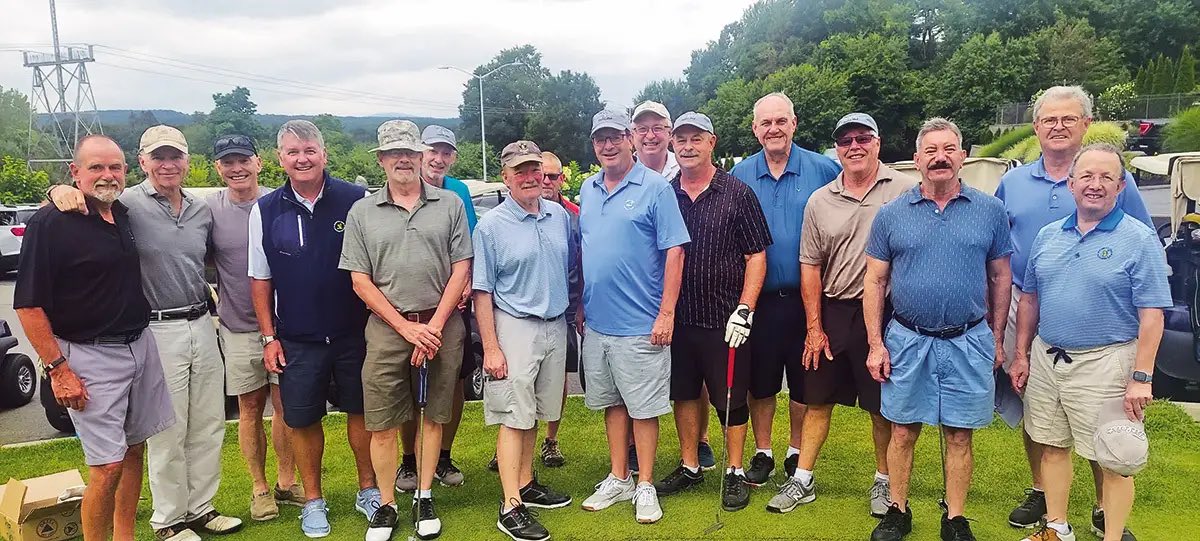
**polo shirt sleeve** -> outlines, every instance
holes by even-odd
[[[450,215],[451,223],[451,233],[449,241],[449,252],[451,263],[462,261],[473,257],[472,239],[470,230],[464,208],[460,201],[458,205],[454,205]]]
[[[888,205],[884,205],[872,223],[865,254],[875,259],[889,262],[893,259],[894,255],[890,245],[889,232],[891,219]]]
[[[1148,235],[1140,244],[1142,252],[1136,257],[1131,259],[1127,269],[1132,284],[1133,304],[1139,308],[1165,308],[1173,306],[1173,302],[1168,281],[1168,267],[1165,257],[1165,252],[1153,236]]]
[[[45,222],[46,214],[32,217],[27,223],[20,254],[12,308],[52,308],[54,288],[53,284],[57,271],[52,248],[55,243],[52,232]]]
[[[1052,223],[1041,230],[1036,236],[1031,246],[1025,273],[1022,284],[1020,288],[1023,293],[1037,293],[1038,289],[1038,268],[1040,257],[1044,243],[1046,242],[1045,238],[1054,226]]]
[[[802,264],[815,265],[823,265],[827,256],[825,248],[825,243],[821,241],[821,237],[819,229],[819,224],[814,215],[817,214],[811,200],[805,207],[801,231],[800,255],[799,259]]]
[[[1002,204],[997,201],[994,210],[992,220],[992,243],[988,255],[988,260],[990,261],[1010,255],[1013,251],[1009,223],[1007,218],[1007,214]]]
[[[492,249],[492,236],[489,228],[486,225],[482,227],[477,227],[472,234],[472,243],[475,256],[472,267],[472,289],[489,293],[493,293],[495,289],[496,273],[493,263],[495,259]]]
[[[1153,230],[1157,230],[1153,221],[1132,175],[1126,172],[1126,188],[1118,195],[1118,205],[1124,213],[1135,218],[1148,226]]]
[[[248,228],[248,276],[255,279],[268,280],[272,278],[271,270],[263,246],[263,224],[259,205],[256,203],[251,209]]]
[[[664,183],[655,195],[653,202],[653,213],[657,238],[657,249],[664,250],[688,243],[691,239],[679,208],[676,194],[670,184]]]
[[[753,254],[764,251],[772,242],[768,224],[757,197],[752,190],[746,187],[740,199],[735,225],[735,240],[741,253],[745,255]]]
[[[361,205],[357,202],[351,209],[347,216],[343,234],[343,243],[338,268],[345,271],[364,273],[369,275],[373,274],[373,267],[366,245],[364,233],[364,224],[360,224]]]

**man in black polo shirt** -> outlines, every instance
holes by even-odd
[[[749,411],[746,398],[750,367],[746,349],[737,353],[729,405],[726,400],[728,348],[738,348],[749,334],[751,316],[766,273],[766,247],[772,242],[768,226],[755,193],[750,188],[711,162],[716,140],[711,121],[703,114],[689,112],[678,117],[671,133],[681,172],[672,182],[692,241],[687,247],[671,353],[671,391],[682,456],[681,466],[655,485],[659,495],[666,496],[699,484],[703,480],[698,453],[702,422],[708,410],[700,399],[702,387],[706,385],[721,424],[726,422],[726,442],[729,461],[721,505],[728,511],[740,510],[749,503],[749,491],[741,464]]]
[[[139,261],[125,206],[116,200],[125,186],[126,165],[122,151],[111,138],[95,134],[79,141],[69,172],[86,199],[87,214],[61,212],[52,205],[46,205],[28,221],[13,303],[27,336],[46,368],[56,400],[68,409],[82,445],[90,476],[82,504],[84,540],[132,539],[141,485],[144,441],[176,423],[153,336],[147,331],[150,307],[142,291]]]

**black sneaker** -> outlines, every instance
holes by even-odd
[[[950,518],[944,513],[941,522],[941,533],[940,537],[942,541],[976,541],[976,538],[971,531],[968,520],[962,516]]]
[[[417,537],[423,540],[428,540],[437,538],[441,532],[441,522],[435,511],[432,498],[421,498],[413,500],[412,509],[413,522],[415,526]]]
[[[507,513],[502,512],[504,506],[502,502],[497,525],[498,529],[516,541],[544,541],[550,538],[548,530],[538,522],[534,513],[525,506],[513,500],[514,507]]]
[[[1097,536],[1103,538],[1105,526],[1105,517],[1103,509],[1095,506],[1093,506],[1091,518],[1092,532]],[[1121,541],[1137,541],[1134,535],[1128,528],[1124,528]]]
[[[912,531],[912,517],[911,508],[901,511],[897,505],[893,503],[889,508],[887,512],[872,532],[871,541],[900,541]]]
[[[747,507],[750,500],[750,495],[749,486],[746,484],[744,475],[739,475],[731,471],[725,474],[722,496],[722,508],[727,511],[737,511]]]
[[[569,495],[559,493],[548,487],[539,483],[536,474],[528,485],[520,489],[519,493],[521,499],[527,507],[551,509],[559,508],[567,506],[571,504],[572,500]]]
[[[1016,507],[1010,514],[1008,520],[1009,524],[1015,527],[1024,528],[1028,529],[1037,526],[1047,512],[1045,496],[1044,492],[1032,488],[1025,490],[1026,497],[1023,502]]]
[[[443,457],[438,460],[435,472],[435,478],[444,486],[461,486],[464,482],[464,476],[460,469],[459,470],[450,458]]]
[[[375,510],[368,524],[368,529],[365,536],[365,541],[387,541],[391,539],[394,530],[398,522],[398,511],[394,505],[390,504],[382,506]]]
[[[655,483],[654,486],[659,496],[673,495],[687,489],[698,485],[703,482],[703,473],[699,471],[693,473],[684,466],[680,465],[663,479]]]
[[[758,487],[769,481],[773,473],[775,466],[775,462],[773,458],[759,451],[752,457],[750,467],[746,472],[746,482],[752,486]]]
[[[799,454],[796,454],[789,457],[785,457],[784,466],[786,477],[790,478],[795,476],[794,475],[798,468]]]
[[[487,465],[487,469],[493,472],[498,472],[498,459],[496,454],[494,453],[491,459]]]

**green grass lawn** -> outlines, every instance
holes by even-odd
[[[737,513],[724,513],[725,528],[707,537],[703,532],[714,520],[719,479],[714,471],[700,488],[662,500],[664,519],[655,525],[636,525],[628,503],[592,514],[578,507],[608,470],[602,414],[584,409],[581,398],[570,398],[560,438],[569,463],[561,469],[538,469],[542,482],[569,493],[576,500],[570,508],[541,511],[540,517],[555,539],[794,539],[812,541],[867,540],[876,521],[867,515],[866,495],[874,469],[867,414],[855,409],[837,408],[832,431],[817,470],[818,500],[784,516],[768,513],[764,506],[774,492],[768,485],[753,491],[751,507]],[[1196,511],[1196,490],[1200,483],[1200,427],[1179,408],[1164,402],[1151,407],[1147,422],[1152,448],[1151,465],[1138,478],[1138,498],[1130,526],[1142,541],[1200,540],[1200,515]],[[508,539],[495,528],[500,491],[497,477],[484,467],[494,451],[494,429],[483,428],[480,403],[468,403],[454,456],[466,475],[466,485],[455,488],[435,486],[434,493],[443,526],[443,540]],[[1026,533],[1009,527],[1005,519],[1030,481],[1018,433],[999,422],[977,433],[975,441],[976,470],[967,508],[974,532],[980,540],[1019,540]],[[231,541],[250,540],[300,539],[298,508],[285,506],[276,520],[257,524],[248,520],[249,482],[237,447],[235,426],[228,427],[223,454],[224,479],[215,505],[223,512],[241,517],[249,522],[241,532],[221,538]],[[344,438],[344,416],[326,418],[325,495],[331,506],[332,540],[362,539],[367,523],[353,508],[356,476]],[[940,480],[936,433],[928,429],[918,445],[911,501],[914,512],[913,540],[938,540]],[[0,451],[0,477],[26,478],[82,466],[78,442],[69,440],[45,445]],[[1091,476],[1084,463],[1077,459],[1070,520],[1079,527],[1079,540],[1094,539],[1086,530],[1093,494]],[[664,417],[660,452],[656,466],[660,478],[676,465],[678,447],[671,417]],[[778,457],[786,447],[786,406],[781,402],[774,447]],[[150,513],[148,484],[144,486],[138,521],[145,525]],[[138,539],[154,539],[147,525],[138,531]],[[401,495],[402,521],[409,515],[403,507],[410,499]],[[395,539],[404,540],[410,531],[398,528]],[[713,420],[714,448],[720,437]]]

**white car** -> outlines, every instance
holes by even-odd
[[[31,216],[38,210],[38,206],[20,206],[12,207],[0,205],[0,275],[17,269],[26,223]]]

